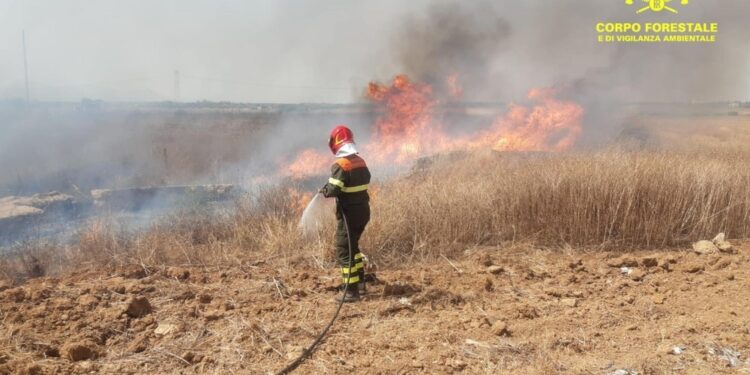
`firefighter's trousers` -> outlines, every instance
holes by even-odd
[[[344,220],[341,214],[341,210],[336,211],[337,225],[335,237],[336,255],[342,271],[342,283],[357,284],[364,278],[364,264],[362,255],[359,248],[359,240],[367,225],[370,219],[370,210],[368,201],[361,204],[344,205],[343,210],[346,216],[346,221],[349,227],[349,235],[351,240],[353,260],[350,264],[349,253],[349,238],[348,238]]]

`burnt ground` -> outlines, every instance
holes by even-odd
[[[750,371],[750,245],[740,244],[734,253],[695,254],[692,250],[634,251],[625,255],[571,250],[550,251],[518,246],[511,248],[471,248],[456,258],[406,264],[401,269],[378,269],[380,283],[372,285],[363,302],[346,306],[321,348],[298,369],[298,373],[379,374],[445,373],[590,374],[736,374]],[[19,285],[0,283],[0,374],[186,374],[267,373],[280,369],[312,341],[334,311],[337,292],[333,271],[302,259],[258,260],[223,269],[194,267],[130,268],[114,270],[86,269],[65,277],[33,279]]]

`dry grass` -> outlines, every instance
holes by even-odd
[[[379,184],[372,202],[373,219],[363,239],[363,249],[381,264],[397,264],[417,258],[431,258],[476,245],[505,245],[519,241],[550,247],[578,246],[610,250],[680,246],[723,232],[734,238],[750,237],[750,155],[743,153],[622,151],[609,150],[599,152],[556,154],[483,153],[436,159],[429,168]],[[237,265],[249,259],[280,259],[282,264],[307,262],[325,267],[329,261],[332,226],[328,224],[316,239],[303,238],[297,232],[298,208],[288,197],[288,187],[266,188],[238,203],[236,212],[210,216],[200,212],[182,212],[141,234],[126,234],[104,218],[94,222],[80,234],[78,244],[62,247],[36,245],[15,259],[6,257],[2,272],[15,278],[57,272],[87,264],[117,266],[134,263],[147,267],[170,265]]]
[[[425,252],[455,244],[463,246],[477,244],[492,245],[521,240],[548,246],[573,245],[625,250],[635,247],[644,248],[676,246],[723,231],[734,237],[747,237],[750,233],[750,158],[745,155],[649,152],[607,151],[603,152],[556,155],[488,154],[471,156],[457,162],[439,163],[434,168],[384,186],[375,203],[376,219],[368,233],[371,246],[386,252]]]

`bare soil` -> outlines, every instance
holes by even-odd
[[[740,244],[734,253],[697,254],[692,251],[635,251],[625,254],[576,251],[550,251],[524,247],[468,249],[460,256],[407,264],[401,269],[377,269],[379,283],[369,285],[369,292],[359,304],[346,305],[322,347],[298,369],[297,373],[374,374],[438,373],[591,374],[675,374],[732,374],[750,371],[750,245]],[[336,307],[337,280],[332,269],[315,266],[301,256],[297,259],[258,259],[233,268],[169,267],[158,269],[131,268],[112,270],[90,269],[60,278],[36,278],[19,285],[0,281],[0,374],[185,374],[268,373],[282,368],[307,346],[327,322]]]

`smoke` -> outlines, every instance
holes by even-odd
[[[744,19],[749,7],[743,0],[720,1],[710,0],[694,1],[679,9],[679,14],[653,12],[636,15],[635,9],[618,0],[597,1],[583,0],[524,2],[505,0],[501,1],[436,1],[427,6],[425,11],[403,18],[401,27],[393,31],[392,57],[404,72],[444,90],[442,84],[452,73],[459,76],[465,99],[492,102],[517,101],[531,87],[557,87],[564,97],[581,103],[587,110],[584,138],[597,141],[607,137],[639,109],[631,103],[740,100],[748,97],[748,72],[750,68],[750,25]],[[600,22],[719,22],[718,42],[708,44],[670,43],[648,44],[606,44],[597,42],[595,25]]]
[[[403,18],[404,26],[394,34],[394,57],[406,72],[420,79],[437,82],[454,73],[459,74],[466,90],[480,92],[484,100],[502,100],[511,99],[532,86],[562,85],[574,91],[570,94],[636,102],[642,101],[737,100],[748,96],[748,62],[750,26],[743,18],[750,8],[741,0],[705,0],[681,7],[679,15],[649,14],[636,15],[635,10],[619,0],[602,1],[570,0],[557,2],[480,1],[468,2],[437,2],[430,5],[424,13]],[[605,44],[596,42],[596,22],[718,22],[720,29],[718,42],[707,44]],[[489,96],[500,92],[499,85],[507,95],[499,98]]]
[[[471,95],[486,88],[486,82],[492,81],[491,66],[494,58],[503,51],[511,34],[510,24],[487,2],[471,2],[467,4],[440,2],[429,6],[424,14],[407,16],[394,39],[396,56],[406,74],[420,81],[429,83],[444,93],[449,93],[451,87],[446,87],[448,78],[455,75],[461,85],[472,89]]]
[[[80,12],[64,12],[58,7],[16,5],[8,8],[8,21],[0,29],[8,31],[1,56],[18,55],[10,46],[18,42],[9,27],[23,27],[20,20],[39,19],[28,26],[32,79],[51,81],[64,70],[72,85],[94,82],[117,82],[117,87],[150,74],[150,68],[166,73],[160,97],[171,97],[173,68],[183,68],[183,97],[200,98],[214,89],[195,85],[195,76],[220,78],[238,83],[268,80],[293,85],[282,87],[232,85],[210,98],[331,101],[341,98],[340,82],[349,82],[351,89],[343,88],[348,102],[361,100],[364,87],[371,78],[387,80],[400,72],[435,86],[439,96],[446,99],[448,77],[457,76],[465,101],[505,102],[522,101],[530,88],[556,86],[565,99],[575,100],[586,109],[584,136],[609,134],[638,108],[624,103],[729,100],[748,98],[750,23],[746,22],[747,4],[744,0],[693,0],[676,15],[649,13],[638,15],[620,0],[517,1],[513,0],[441,1],[334,2],[325,6],[289,1],[271,1],[256,5],[218,5],[208,13],[206,6],[186,1],[172,18],[159,16],[174,10],[167,6],[123,6],[113,2],[99,2],[94,6],[81,6]],[[365,140],[374,121],[371,113],[348,116],[343,109],[309,112],[281,111],[251,118],[237,113],[208,121],[209,114],[181,115],[178,110],[159,116],[116,111],[57,115],[54,110],[40,110],[34,118],[6,106],[0,114],[0,165],[5,172],[0,181],[4,193],[41,192],[48,187],[64,190],[73,183],[93,187],[132,186],[148,180],[154,183],[237,182],[236,175],[269,173],[283,157],[292,158],[300,149],[313,147],[325,153],[325,134],[336,123],[346,123],[354,128],[359,140]],[[644,22],[679,21],[720,23],[717,44],[603,44],[596,42],[596,22]],[[113,9],[123,12],[114,31],[103,27],[94,35],[79,19],[98,22]],[[146,22],[135,31],[124,26],[128,17],[145,12]],[[194,18],[225,15],[207,27],[196,28]],[[10,73],[24,71],[15,58],[0,59]],[[32,175],[46,175],[57,184],[33,179]],[[66,37],[50,39],[52,26]],[[105,57],[98,60],[86,58],[92,51]],[[57,21],[51,26],[43,21],[51,17]],[[211,124],[209,129],[198,130],[201,124]],[[110,38],[124,43],[103,43]],[[159,56],[153,62],[143,56]],[[81,174],[81,179],[62,171]],[[71,62],[67,56],[82,56]]]

